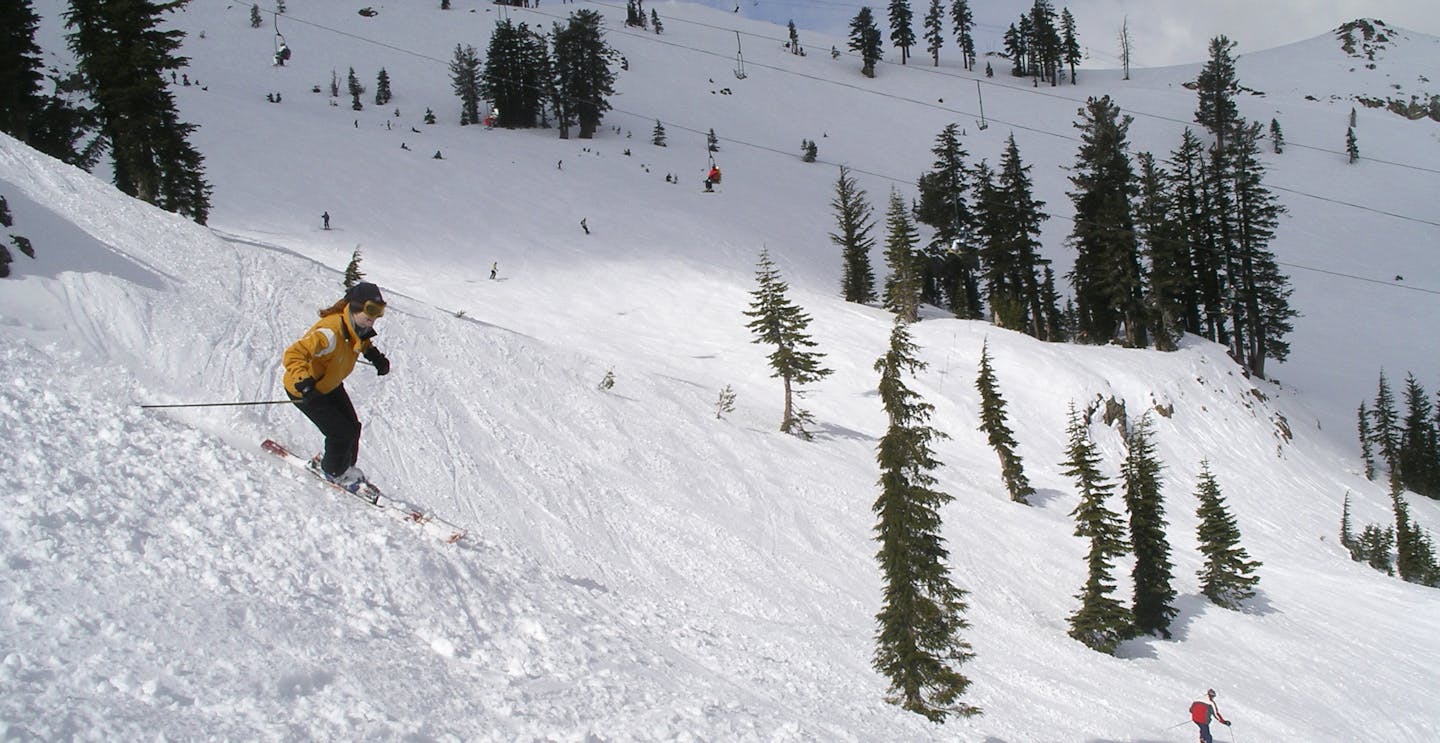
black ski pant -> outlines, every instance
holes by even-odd
[[[322,467],[326,474],[337,477],[357,462],[360,436],[362,426],[343,384],[330,393],[322,395],[310,403],[296,401],[296,405],[315,425],[325,437]]]

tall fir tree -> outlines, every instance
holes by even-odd
[[[761,250],[757,271],[757,287],[751,294],[753,301],[745,315],[753,319],[747,326],[755,337],[753,342],[774,347],[768,358],[773,377],[782,378],[784,389],[784,408],[780,430],[806,440],[812,438],[807,426],[813,421],[811,414],[795,405],[795,399],[800,396],[799,387],[821,380],[833,371],[820,365],[824,355],[812,350],[816,345],[807,332],[811,317],[787,298],[788,287],[766,249]]]
[[[873,228],[872,208],[867,201],[867,194],[850,174],[847,166],[841,165],[835,189],[835,196],[831,203],[837,223],[837,232],[829,233],[830,241],[840,247],[842,252],[842,295],[846,302],[869,303],[877,299],[876,282],[869,255],[876,242],[870,233]]]
[[[1150,153],[1144,152],[1136,156],[1140,169],[1138,180],[1139,199],[1135,209],[1135,224],[1149,266],[1146,272],[1145,314],[1149,322],[1149,336],[1157,350],[1175,351],[1186,328],[1185,321],[1188,310],[1194,303],[1194,276],[1187,242],[1184,238],[1183,226],[1176,217],[1176,202],[1166,173],[1158,166]]]
[[[1134,635],[1132,613],[1113,596],[1117,586],[1113,577],[1114,561],[1126,554],[1127,548],[1123,534],[1124,527],[1119,516],[1105,504],[1113,488],[1100,471],[1101,456],[1073,402],[1069,407],[1067,458],[1062,464],[1064,474],[1073,478],[1080,497],[1079,502],[1071,514],[1076,520],[1075,535],[1090,540],[1087,557],[1088,575],[1086,584],[1076,597],[1081,605],[1069,618],[1069,635],[1092,649],[1113,655],[1121,642]]]
[[[1399,453],[1400,449],[1400,432],[1399,417],[1393,393],[1382,368],[1379,377],[1377,392],[1371,412],[1371,421],[1370,430],[1373,444],[1385,463],[1392,483],[1401,481]]]
[[[1289,344],[1286,338],[1293,328],[1292,320],[1298,314],[1288,302],[1293,291],[1269,246],[1284,208],[1263,183],[1264,167],[1259,157],[1260,124],[1239,127],[1235,135],[1233,188],[1235,215],[1235,226],[1228,267],[1233,334],[1232,355],[1256,377],[1265,378],[1266,360],[1284,361],[1288,356]]]
[[[877,630],[873,666],[891,682],[887,701],[939,723],[952,715],[973,716],[981,710],[960,700],[970,682],[959,669],[973,654],[960,632],[966,629],[964,591],[953,585],[946,562],[948,554],[941,532],[940,509],[953,498],[935,487],[937,479],[930,473],[940,466],[931,444],[945,435],[928,424],[933,408],[906,385],[903,376],[924,369],[905,322],[896,319],[887,353],[874,364],[880,375],[879,394],[889,422],[877,448],[880,494],[872,508],[879,519],[875,528],[883,587],[882,609],[876,614]]]
[[[932,60],[932,66],[939,66],[939,51],[943,46],[945,37],[943,24],[944,16],[944,10],[941,0],[930,0],[929,8],[923,22],[924,33],[923,37],[926,42],[926,49]]]
[[[1170,154],[1168,176],[1178,239],[1183,243],[1181,248],[1190,258],[1193,287],[1185,304],[1183,323],[1185,330],[1217,342],[1221,341],[1224,324],[1220,252],[1213,227],[1213,202],[1206,174],[1204,146],[1198,136],[1188,127],[1183,132],[1180,146]]]
[[[924,249],[924,283],[922,291],[925,301],[938,305],[944,304],[961,319],[978,319],[982,317],[983,303],[979,289],[979,251],[974,236],[974,215],[969,203],[970,175],[965,159],[968,155],[960,141],[960,127],[951,123],[940,132],[931,151],[935,156],[933,169],[920,177],[918,184],[919,199],[915,212],[917,220],[933,228],[933,238]]]
[[[913,27],[913,12],[908,0],[890,0],[888,14],[891,32],[890,39],[892,44],[901,51],[900,64],[905,65],[910,55],[910,48],[914,46],[917,40]]]
[[[1397,459],[1405,487],[1417,493],[1432,498],[1440,497],[1440,473],[1435,466],[1440,459],[1440,449],[1437,445],[1437,430],[1434,418],[1434,409],[1425,390],[1412,373],[1407,375],[1404,393],[1405,413],[1400,425]]]
[[[1399,490],[1392,492],[1392,504],[1395,520],[1394,530],[1396,554],[1395,571],[1402,580],[1423,585],[1440,587],[1440,563],[1438,565],[1432,538],[1409,516],[1409,507]]]
[[[382,106],[387,104],[392,100],[393,96],[390,77],[386,69],[382,67],[377,74],[376,89],[374,101],[377,106]]]
[[[1070,69],[1070,82],[1073,86],[1077,82],[1076,73],[1076,65],[1083,61],[1083,49],[1079,43],[1075,20],[1068,8],[1062,9],[1061,18],[1061,48],[1062,60]]]
[[[163,29],[163,15],[183,9],[189,0],[154,2],[146,0],[70,0],[70,10],[65,14],[69,45],[98,112],[101,133],[111,153],[115,186],[125,193],[203,224],[208,220],[211,188],[204,178],[203,157],[187,140],[198,126],[181,121],[165,76],[187,66],[188,59],[178,54],[186,34],[176,29]]]
[[[482,121],[478,103],[481,99],[481,63],[477,50],[472,46],[467,45],[463,47],[457,43],[449,67],[452,91],[459,97],[461,104],[460,126],[478,124]]]
[[[1357,410],[1357,427],[1362,453],[1362,458],[1365,468],[1365,475],[1367,480],[1374,481],[1376,473],[1373,444],[1374,442],[1370,426],[1371,414],[1363,400]]]
[[[1063,46],[1055,12],[1050,0],[1034,0],[1029,15],[1031,22],[1033,38],[1032,48],[1034,57],[1033,73],[1053,86],[1057,86],[1063,53]]]
[[[1238,610],[1245,601],[1254,596],[1259,577],[1255,572],[1262,563],[1251,560],[1246,550],[1239,546],[1240,534],[1235,518],[1227,509],[1219,486],[1206,461],[1202,461],[1196,496],[1200,504],[1196,513],[1198,520],[1197,537],[1205,562],[1197,574],[1201,582],[1201,593],[1223,608]]]
[[[953,0],[951,7],[951,19],[957,43],[961,51],[963,61],[962,65],[965,70],[973,70],[975,65],[975,47],[973,33],[974,24],[973,13],[967,0]]]
[[[348,70],[347,85],[347,90],[352,99],[352,110],[358,111],[363,110],[364,106],[360,97],[364,94],[365,90],[364,86],[360,83],[353,67]]]
[[[1358,139],[1355,133],[1354,125],[1347,128],[1346,141],[1346,146],[1347,162],[1351,164],[1357,162],[1360,156],[1358,146]]]
[[[867,6],[860,9],[849,25],[850,30],[848,48],[860,56],[862,63],[862,75],[871,78],[875,77],[876,64],[883,59],[882,34],[877,26],[871,9]]]
[[[1236,127],[1239,120],[1238,108],[1235,99],[1240,91],[1233,52],[1236,43],[1221,35],[1211,38],[1208,48],[1209,57],[1196,81],[1198,104],[1194,119],[1211,133],[1220,149],[1224,149],[1227,137]]]
[[[977,212],[981,241],[980,254],[985,298],[991,308],[992,320],[997,326],[1014,329],[1044,340],[1056,340],[1060,334],[1060,330],[1049,326],[1039,270],[1046,263],[1040,256],[1041,223],[1049,217],[1042,211],[1046,203],[1034,198],[1029,165],[1025,166],[1012,133],[1002,154],[998,173],[992,177],[984,162],[977,172]]]
[[[41,49],[33,39],[39,26],[39,17],[34,13],[30,0],[11,1],[0,5],[0,130],[28,143],[31,122],[43,109],[42,83],[44,76]]]
[[[652,131],[652,144],[659,147],[667,147],[667,138],[666,131],[661,121],[658,118]]]
[[[1017,443],[1008,425],[1007,404],[999,390],[986,342],[982,347],[982,353],[976,387],[980,395],[980,430],[986,434],[991,447],[995,449],[1000,460],[1002,480],[1012,501],[1026,505],[1035,492],[1024,472],[1022,459],[1016,452]]]
[[[608,99],[614,92],[615,76],[609,65],[609,59],[616,55],[604,39],[603,18],[596,10],[583,9],[572,12],[565,27],[557,24],[552,35],[554,47],[554,64],[557,94],[564,103],[564,110],[573,112],[579,139],[591,139],[598,128],[606,111],[612,108]],[[560,124],[560,138],[568,138],[568,124],[562,118]]]
[[[496,23],[477,83],[480,96],[489,101],[497,112],[492,125],[503,128],[531,128],[541,125],[553,81],[552,68],[546,41],[522,22],[517,24],[508,18]]]
[[[1069,194],[1076,211],[1070,241],[1077,251],[1072,276],[1082,338],[1103,345],[1121,337],[1127,347],[1145,347],[1148,343],[1139,250],[1131,203],[1138,190],[1128,150],[1128,129],[1133,117],[1123,116],[1109,97],[1091,97],[1079,112],[1081,120],[1074,125],[1081,130],[1081,146],[1069,180],[1076,189]]]
[[[1173,586],[1173,564],[1165,528],[1169,523],[1165,520],[1161,477],[1162,464],[1156,458],[1151,421],[1147,413],[1126,437],[1127,454],[1123,469],[1124,497],[1129,515],[1130,538],[1135,560],[1132,572],[1134,595],[1132,610],[1135,631],[1142,634],[1158,633],[1167,640],[1171,637],[1169,628],[1178,611],[1173,604],[1177,594]]]
[[[1350,494],[1348,490],[1343,501],[1341,523],[1339,535],[1340,544],[1347,549],[1353,561],[1361,561],[1362,557],[1359,552],[1357,540],[1354,534],[1350,506]]]
[[[887,235],[884,254],[889,271],[882,293],[882,305],[906,323],[918,321],[921,302],[921,259],[916,249],[919,238],[918,231],[907,206],[898,193],[892,189],[886,216]]]
[[[1277,118],[1272,118],[1269,128],[1273,151],[1276,155],[1283,153],[1285,142],[1283,132]]]

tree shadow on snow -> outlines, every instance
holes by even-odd
[[[1067,497],[1067,494],[1057,490],[1040,488],[1028,497],[1029,506],[1042,508],[1047,507],[1053,503]]]

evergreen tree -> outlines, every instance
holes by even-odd
[[[343,287],[347,292],[362,280],[365,274],[360,270],[361,256],[359,245],[352,251],[352,256],[343,274]]]
[[[1362,560],[1358,543],[1354,535],[1353,531],[1350,507],[1350,495],[1348,490],[1343,500],[1341,526],[1339,535],[1341,544],[1349,552],[1351,559],[1358,562]]]
[[[1293,328],[1292,319],[1298,314],[1288,303],[1293,291],[1269,247],[1284,208],[1263,183],[1264,167],[1259,158],[1260,124],[1254,123],[1238,129],[1235,136],[1233,185],[1235,226],[1228,269],[1232,306],[1233,356],[1257,377],[1264,378],[1267,358],[1282,362],[1288,357],[1289,345],[1285,338]]]
[[[197,125],[181,122],[164,74],[184,68],[189,60],[177,54],[183,43],[183,31],[161,29],[162,15],[182,9],[188,1],[151,2],[147,0],[72,0],[66,18],[69,44],[98,112],[101,133],[111,152],[115,186],[123,192],[204,224],[209,216],[211,187],[204,180],[203,157],[187,140]]]
[[[916,42],[916,38],[913,28],[913,13],[908,0],[890,0],[888,11],[891,33],[890,39],[892,44],[901,50],[900,64],[905,65],[909,56],[909,50]]]
[[[1396,553],[1395,568],[1400,578],[1405,581],[1440,588],[1440,565],[1437,560],[1432,538],[1418,525],[1411,520],[1407,504],[1398,490],[1392,493],[1392,504],[1396,523],[1394,528]]]
[[[557,23],[553,35],[557,94],[565,111],[572,111],[579,128],[579,139],[591,139],[598,128],[605,112],[612,109],[607,97],[612,95],[615,78],[607,60],[615,55],[603,38],[603,17],[595,10],[583,9],[572,13],[566,27],[561,28]],[[560,125],[562,139],[568,138],[568,126],[562,118]]]
[[[543,117],[547,93],[552,85],[550,63],[545,40],[536,34],[524,23],[516,23],[509,19],[502,19],[496,24],[477,83],[477,92],[495,108],[494,125],[505,129],[537,127]]]
[[[804,139],[802,142],[802,162],[811,163],[815,162],[818,156],[818,145],[812,140]]]
[[[1150,417],[1146,415],[1126,437],[1127,455],[1123,468],[1124,497],[1129,515],[1130,536],[1135,558],[1132,574],[1134,585],[1134,600],[1132,611],[1136,633],[1149,634],[1158,633],[1167,640],[1172,636],[1168,628],[1178,612],[1173,603],[1177,594],[1172,585],[1174,566],[1170,557],[1171,552],[1166,535],[1160,476],[1162,465],[1156,458],[1152,438]]]
[[[800,48],[798,36],[798,30],[792,18],[787,24],[788,38],[787,47],[792,54],[796,55],[800,54]]]
[[[1011,76],[1020,77],[1025,76],[1029,22],[1028,17],[1022,16],[1019,27],[1013,22],[1003,34],[1004,53],[1012,62]]]
[[[757,289],[751,293],[754,302],[744,314],[754,319],[746,325],[755,335],[754,343],[774,346],[768,358],[772,371],[771,376],[782,378],[784,387],[784,410],[780,431],[808,440],[812,437],[806,427],[813,420],[810,414],[794,405],[794,399],[801,394],[796,388],[822,379],[832,371],[822,367],[823,354],[810,350],[816,345],[807,332],[811,317],[787,298],[788,286],[771,260],[767,249],[762,249],[757,270]]]
[[[1136,229],[1148,261],[1148,287],[1144,310],[1149,322],[1149,333],[1157,350],[1174,351],[1185,329],[1185,317],[1194,300],[1193,270],[1182,227],[1176,218],[1175,203],[1168,178],[1149,152],[1136,155],[1140,165],[1139,184],[1139,200],[1135,212]]]
[[[1277,119],[1273,118],[1269,127],[1274,154],[1282,154],[1284,147],[1284,138],[1283,133]]]
[[[1363,400],[1358,409],[1358,432],[1362,449],[1362,457],[1365,467],[1365,475],[1368,480],[1375,480],[1375,463],[1373,449],[1373,435],[1370,428],[1371,414]]]
[[[663,34],[663,24],[656,11],[652,9],[650,14],[652,31],[657,35]]]
[[[1372,442],[1378,450],[1388,469],[1392,483],[1401,481],[1399,451],[1400,453],[1400,426],[1394,398],[1383,370],[1379,374],[1378,389],[1371,415],[1371,429]]]
[[[465,126],[480,123],[479,102],[481,98],[481,88],[480,61],[477,50],[472,46],[467,45],[463,48],[457,43],[449,68],[451,76],[452,91],[461,99],[461,112],[460,125]]]
[[[438,122],[432,108],[427,107],[423,120],[423,123],[430,125],[434,125]]]
[[[939,66],[939,50],[943,47],[944,37],[944,29],[943,25],[944,13],[941,0],[930,0],[930,6],[924,21],[924,38],[927,43],[926,49],[931,55],[933,66]]]
[[[1012,501],[1029,506],[1029,499],[1035,492],[1024,473],[1022,459],[1015,451],[1017,443],[1007,424],[1006,403],[1000,393],[988,352],[988,341],[982,347],[982,353],[976,385],[981,399],[979,430],[986,433],[990,444],[996,451],[1000,460],[1002,478]]]
[[[23,142],[28,142],[31,122],[40,113],[44,106],[41,84],[44,77],[41,50],[33,39],[40,22],[31,6],[30,0],[0,4],[0,129]]]
[[[1191,129],[1185,128],[1180,146],[1170,156],[1168,176],[1178,241],[1182,243],[1179,247],[1190,258],[1192,286],[1184,304],[1183,327],[1187,331],[1218,342],[1224,323],[1218,254],[1219,250],[1213,239],[1212,203],[1205,171],[1203,144]]]
[[[1395,547],[1396,537],[1393,527],[1381,528],[1377,525],[1369,524],[1363,529],[1359,539],[1359,546],[1358,550],[1364,562],[1376,570],[1389,575],[1394,575],[1395,571],[1392,554]]]
[[[1197,536],[1205,560],[1203,568],[1197,573],[1201,581],[1201,593],[1223,608],[1238,610],[1243,602],[1254,596],[1259,577],[1253,573],[1262,563],[1250,560],[1247,550],[1239,546],[1240,534],[1236,521],[1226,508],[1220,488],[1209,468],[1208,462],[1202,462],[1197,494],[1199,500]]]
[[[1353,125],[1347,129],[1346,144],[1347,162],[1352,164],[1358,161],[1359,157],[1358,142]]]
[[[250,11],[250,24],[252,28],[259,28],[263,23],[263,21],[258,4],[252,4]]]
[[[383,66],[379,71],[377,75],[376,91],[374,99],[377,106],[384,106],[392,100],[392,94],[388,72]]]
[[[970,716],[980,713],[979,708],[959,701],[970,682],[958,669],[973,655],[959,633],[966,628],[964,592],[952,583],[946,563],[948,556],[942,535],[940,511],[953,497],[935,488],[936,479],[930,473],[939,466],[930,443],[945,436],[927,424],[934,408],[905,385],[902,375],[924,369],[904,322],[896,319],[888,352],[874,364],[880,374],[879,395],[887,413],[888,427],[877,448],[881,492],[873,507],[879,521],[875,527],[883,586],[882,608],[876,616],[878,626],[873,666],[891,682],[887,701],[940,723],[952,714]]]
[[[951,7],[951,16],[956,39],[963,58],[963,68],[967,70],[973,70],[975,63],[975,48],[973,34],[974,23],[973,16],[968,0],[953,0]]]
[[[713,128],[710,128],[707,133],[707,151],[710,153],[714,153],[720,151],[718,138]]]
[[[667,147],[666,131],[661,121],[658,118],[652,131],[652,144],[661,147]]]
[[[850,24],[848,49],[858,53],[862,61],[862,75],[874,79],[876,64],[883,59],[882,36],[875,22],[871,9],[867,6],[862,7]]]
[[[919,235],[908,208],[898,193],[892,189],[886,216],[887,237],[884,255],[890,272],[885,282],[882,294],[882,305],[906,323],[918,321],[921,302],[921,261],[916,251]]]
[[[1196,81],[1198,100],[1195,120],[1207,129],[1215,138],[1217,148],[1224,150],[1227,135],[1236,128],[1239,118],[1235,97],[1240,92],[1233,54],[1235,43],[1223,35],[1211,39],[1209,43],[1209,58]]]
[[[347,90],[352,98],[352,110],[358,111],[363,110],[363,104],[361,101],[360,96],[364,94],[365,90],[364,86],[360,83],[352,66],[349,70],[347,80]]]
[[[1038,271],[1043,262],[1039,254],[1040,223],[1049,217],[1043,211],[1044,203],[1033,197],[1028,165],[1024,165],[1012,133],[1002,154],[999,173],[992,180],[985,163],[977,170],[979,226],[982,240],[980,250],[986,298],[991,308],[993,322],[998,326],[1016,329],[1044,340],[1055,340],[1060,332],[1058,328],[1048,327]]]
[[[1076,65],[1083,60],[1083,49],[1078,42],[1075,21],[1068,8],[1063,8],[1061,15],[1061,27],[1062,31],[1061,48],[1061,61],[1068,65],[1070,70],[1070,81],[1072,85],[1076,84]]]
[[[842,249],[842,296],[848,302],[867,303],[876,301],[875,281],[869,253],[876,243],[870,232],[874,226],[871,207],[866,200],[866,192],[860,188],[846,166],[841,165],[834,198],[830,203],[835,212],[838,231],[829,234],[830,241]]]
[[[1440,474],[1435,467],[1440,458],[1433,407],[1426,392],[1412,373],[1407,375],[1404,397],[1406,412],[1400,427],[1397,457],[1404,486],[1415,492],[1433,498],[1440,497]]]
[[[1070,194],[1076,213],[1070,243],[1078,250],[1071,275],[1083,338],[1100,345],[1122,336],[1128,348],[1148,346],[1139,250],[1130,200],[1138,193],[1128,151],[1128,129],[1133,117],[1120,115],[1119,108],[1106,96],[1098,99],[1092,96],[1079,112],[1082,143],[1069,179],[1075,188]]]
[[[974,238],[974,217],[968,198],[970,175],[965,160],[968,154],[961,143],[959,125],[949,124],[939,134],[931,151],[935,156],[933,170],[922,175],[918,182],[919,200],[915,213],[918,221],[934,228],[934,236],[924,251],[923,299],[933,304],[946,304],[957,317],[974,320],[982,317],[983,305],[979,290],[979,250]]]
[[[1057,17],[1050,0],[1034,0],[1029,16],[1031,22],[1033,38],[1032,48],[1034,59],[1032,74],[1050,82],[1053,87],[1057,84],[1063,55],[1062,39],[1057,26]]]
[[[1069,635],[1092,649],[1113,655],[1121,641],[1133,636],[1131,612],[1112,596],[1117,586],[1112,576],[1113,561],[1126,554],[1122,523],[1118,515],[1105,505],[1113,487],[1099,471],[1101,457],[1073,403],[1069,407],[1068,442],[1064,474],[1074,479],[1081,500],[1071,514],[1076,520],[1075,535],[1089,539],[1090,545],[1087,557],[1088,577],[1084,587],[1076,597],[1082,604],[1069,618]]]

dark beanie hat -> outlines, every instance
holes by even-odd
[[[354,305],[362,305],[367,301],[373,301],[383,305],[385,301],[382,296],[379,287],[373,283],[367,282],[361,282],[356,284],[347,291],[344,299]]]

